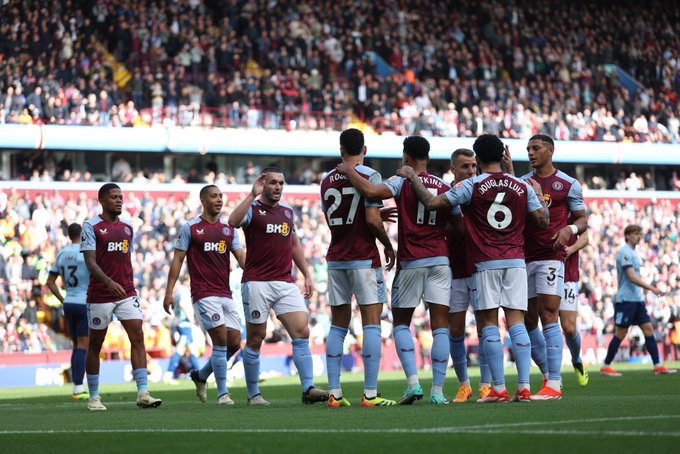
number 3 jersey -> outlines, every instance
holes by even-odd
[[[452,208],[448,207],[434,211],[428,211],[423,204],[419,202],[410,182],[401,176],[393,176],[385,183],[391,191],[396,202],[398,210],[398,247],[397,256],[399,269],[417,268],[429,266],[449,265],[447,241],[445,235],[445,229],[450,213],[455,214],[460,212],[457,207]],[[446,182],[426,172],[421,172],[418,176],[427,190],[434,196],[447,192],[450,188]]]
[[[484,173],[456,184],[446,195],[452,205],[461,205],[463,211],[466,230],[472,244],[467,250],[471,261],[475,264],[478,271],[514,267],[524,267],[524,240],[523,233],[528,213],[541,209],[541,205],[532,187],[523,180],[502,172]]]
[[[50,271],[53,274],[61,275],[63,286],[66,290],[66,295],[64,299],[64,304],[85,304],[87,293],[90,275],[89,271],[86,266],[83,253],[80,252],[80,245],[76,243],[67,246],[58,253],[54,264]]]
[[[376,237],[367,224],[365,207],[383,207],[382,202],[375,202],[365,199],[351,184],[347,177],[334,170],[327,174],[321,183],[321,196],[322,206],[331,234],[331,241],[327,253],[328,269],[349,269],[376,268],[381,266],[380,256],[376,244]],[[354,169],[364,178],[373,184],[380,184],[383,180],[378,172],[364,165],[359,165]]]
[[[128,222],[121,219],[114,223],[104,220],[100,215],[84,222],[81,237],[81,252],[90,251],[96,251],[96,263],[107,276],[122,286],[128,297],[136,295],[133,279],[133,273],[131,259],[133,235],[133,226]],[[115,297],[104,284],[93,276],[90,276],[87,297],[87,303],[104,303],[116,301],[120,298]]]

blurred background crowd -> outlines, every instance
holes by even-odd
[[[0,351],[39,351],[69,348],[67,339],[60,335],[64,329],[59,303],[44,285],[50,267],[57,251],[68,243],[64,228],[71,222],[82,222],[98,212],[98,204],[94,197],[76,193],[30,196],[26,192],[13,190],[0,193],[0,296]],[[645,204],[612,200],[589,201],[590,244],[581,254],[581,277],[578,325],[581,332],[600,336],[613,331],[613,303],[617,288],[614,252],[623,244],[623,228],[634,221],[643,227],[646,236],[638,249],[643,265],[641,272],[643,278],[666,291],[666,297],[650,300],[650,310],[659,341],[665,342],[671,352],[674,323],[680,321],[680,245],[678,223],[680,204],[676,201],[663,200]],[[129,192],[125,194],[124,216],[131,218],[137,232],[133,257],[134,276],[144,310],[147,346],[163,356],[171,352],[173,335],[181,321],[195,322],[185,269],[175,292],[178,310],[175,317],[168,317],[162,310],[162,300],[174,243],[182,224],[200,213],[198,201],[183,195],[155,196],[149,193]],[[323,345],[330,325],[330,310],[327,304],[327,267],[325,256],[330,237],[318,199],[288,197],[287,201],[297,212],[297,230],[316,283],[316,292],[309,302],[311,317],[311,342]],[[426,345],[429,332],[427,312],[421,307],[414,316],[414,334]],[[287,333],[273,316],[268,323],[267,342],[288,341]],[[114,324],[106,347],[118,351],[127,339]],[[356,313],[350,331],[349,348],[360,347],[361,323]],[[391,315],[387,305],[383,314],[383,338],[390,343]],[[241,269],[233,269],[231,283],[238,303]],[[474,316],[468,316],[468,340],[476,345]],[[238,202],[232,195],[225,205],[225,214],[230,212]],[[387,223],[389,232],[396,244],[396,225]],[[386,282],[389,288],[394,273],[388,273]]]
[[[541,131],[558,139],[677,143],[680,139],[680,6],[674,0],[662,0],[649,3],[626,0],[578,2],[532,1],[383,1],[182,0],[45,0],[29,2],[4,1],[0,12],[0,122],[121,126],[178,125],[207,125],[246,128],[341,129],[353,118],[361,119],[378,132],[467,137],[487,133],[524,138]]]

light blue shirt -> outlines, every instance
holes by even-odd
[[[86,304],[86,298],[90,274],[85,263],[84,254],[80,252],[80,244],[71,244],[60,251],[57,255],[55,263],[51,269],[50,273],[61,275],[66,291],[66,295],[64,299],[64,304]]]
[[[636,275],[640,276],[640,259],[636,252],[627,242],[616,254],[616,262],[618,278],[618,290],[616,298],[616,302],[644,302],[643,289],[629,280],[626,274],[626,270],[632,267]]]

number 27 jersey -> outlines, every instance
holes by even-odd
[[[331,234],[331,240],[327,254],[327,259],[330,269],[376,268],[381,266],[380,258],[374,233],[367,227],[365,206],[383,207],[382,202],[374,202],[366,199],[352,186],[347,177],[333,170],[321,181],[321,196],[322,206]],[[364,165],[358,165],[356,171],[374,185],[381,183],[381,177],[378,172]]]
[[[532,187],[523,180],[502,172],[484,173],[456,184],[446,195],[452,205],[461,205],[463,211],[466,230],[474,246],[468,249],[470,260],[477,265],[477,270],[524,266],[524,240],[523,233],[528,213],[541,209],[541,205]]]

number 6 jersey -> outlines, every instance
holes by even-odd
[[[524,267],[524,240],[523,233],[528,213],[541,209],[541,205],[532,187],[523,180],[502,172],[482,174],[465,180],[455,185],[446,195],[452,205],[460,205],[463,211],[466,231],[473,244],[467,250],[478,271],[514,267]]]

